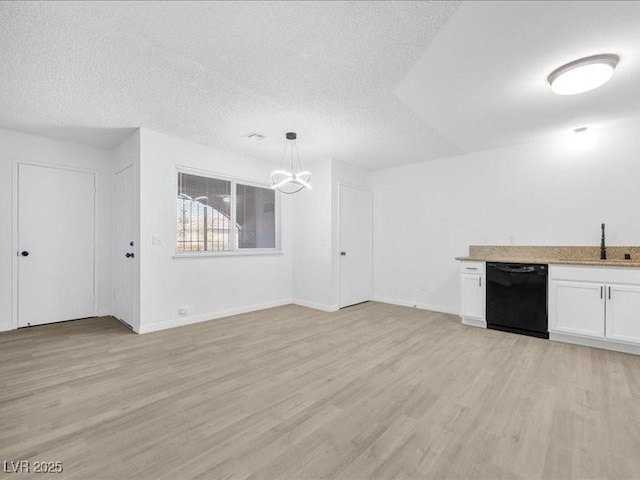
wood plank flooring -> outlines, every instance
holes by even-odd
[[[564,344],[460,325],[458,317],[371,302],[330,314],[292,305],[139,336],[108,317],[31,328],[0,334],[0,460],[63,461],[63,475],[3,474],[11,478],[108,479],[226,479],[595,478],[640,478],[640,357]]]

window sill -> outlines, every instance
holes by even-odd
[[[282,256],[284,252],[280,251],[269,250],[267,251],[263,250],[261,251],[249,251],[245,252],[239,251],[217,252],[205,252],[183,253],[177,253],[173,255],[173,260],[198,258],[221,257],[233,257],[256,256]]]

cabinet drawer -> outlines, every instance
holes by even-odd
[[[485,262],[481,261],[462,261],[460,267],[461,273],[471,274],[475,274],[484,275],[485,273]]]

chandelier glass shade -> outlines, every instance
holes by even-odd
[[[307,171],[303,171],[299,157],[296,140],[298,135],[294,132],[287,132],[286,137],[285,146],[279,168],[271,173],[271,188],[275,189],[286,194],[294,194],[306,188],[311,190],[311,173]]]

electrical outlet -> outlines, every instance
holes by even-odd
[[[515,244],[515,235],[513,234],[509,234],[507,237],[508,243],[511,245]]]
[[[156,236],[152,236],[152,246],[161,246],[162,244],[161,238]]]
[[[189,311],[190,310],[186,307],[180,307],[179,310],[179,315],[184,317],[184,316],[188,315]]]

